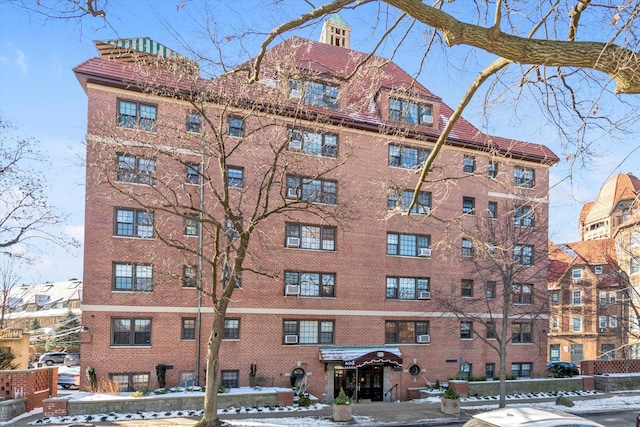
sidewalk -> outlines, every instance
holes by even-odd
[[[492,409],[497,408],[498,401],[461,401],[461,414],[457,416],[440,413],[440,402],[424,401],[382,402],[360,403],[354,404],[353,409],[354,423],[330,423],[332,414],[331,406],[327,406],[318,410],[301,412],[265,413],[226,414],[220,416],[221,420],[276,419],[282,419],[283,425],[292,426],[334,425],[339,426],[349,425],[382,427],[419,426],[439,426],[466,421],[473,413],[489,410],[486,405],[492,405]],[[27,427],[35,425],[47,425],[87,427],[94,426],[158,427],[191,426],[200,418],[169,418],[163,419],[97,422],[80,420],[76,423],[58,424],[46,424],[42,423],[44,417],[40,414],[22,418],[10,424],[4,424],[19,427]],[[508,401],[508,404],[521,404],[547,402],[554,402],[554,398],[520,399],[516,401]],[[615,393],[604,393],[597,398],[591,397],[573,397],[572,401],[585,400],[594,401],[607,398],[616,397]],[[285,418],[297,418],[296,424],[286,423]],[[627,395],[630,396],[640,396],[640,391]],[[277,427],[278,424],[271,423],[270,427]]]

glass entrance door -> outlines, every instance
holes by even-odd
[[[382,366],[369,365],[359,368],[359,376],[360,386],[358,394],[358,400],[369,399],[372,401],[383,401],[383,381],[384,367]]]

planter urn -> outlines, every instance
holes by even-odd
[[[344,422],[352,420],[352,404],[342,405],[334,404],[332,408],[333,410],[333,421],[338,422]]]
[[[460,399],[448,399],[441,396],[441,412],[451,415],[460,415]]]

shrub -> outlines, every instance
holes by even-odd
[[[307,407],[311,405],[311,399],[308,394],[303,394],[305,395],[301,395],[298,399],[298,405],[303,407]]]
[[[96,370],[92,367],[90,366],[86,368],[86,376],[88,383],[87,387],[90,392],[94,393],[98,391],[98,387],[97,378],[95,371]]]
[[[343,388],[341,387],[339,393],[337,397],[333,399],[333,403],[336,405],[348,405],[352,404],[352,399],[347,396]]]
[[[434,388],[436,389],[440,389],[441,387],[441,385],[439,379],[437,379],[435,383],[435,384]]]
[[[448,399],[458,399],[461,397],[460,396],[450,385],[446,390],[442,396],[443,398]]]

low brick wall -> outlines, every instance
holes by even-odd
[[[636,390],[640,389],[640,374],[636,375],[618,375],[615,374],[611,375],[598,375],[594,376],[594,386],[596,390],[607,392],[625,390]]]
[[[584,389],[584,382],[581,376],[569,378],[550,378],[526,380],[510,380],[506,381],[506,390],[507,394],[520,394],[544,392],[567,391],[575,391]],[[450,381],[456,390],[462,397],[475,396],[495,396],[499,395],[499,380],[492,381],[474,381],[468,383],[468,396],[464,396],[464,388],[460,383],[467,383],[464,381]],[[430,397],[426,393],[423,397]]]
[[[580,372],[584,375],[620,374],[625,373],[640,373],[640,359],[625,359],[603,360],[597,359],[599,360],[585,360],[580,363]]]
[[[95,401],[71,400],[67,398],[59,398],[49,399],[44,402],[43,415],[48,416],[94,414],[111,412],[124,413],[143,411],[157,412],[179,410],[199,410],[203,408],[204,396],[179,393],[171,393],[166,395],[135,398],[99,400]],[[218,408],[246,406],[281,406],[293,404],[293,390],[271,390],[261,393],[239,394],[234,393],[218,395]],[[66,413],[60,414],[62,406]]]
[[[17,416],[22,414],[26,412],[26,407],[27,399],[14,399],[10,400],[0,401],[0,422],[6,422],[11,420]]]
[[[42,401],[48,398],[57,396],[57,379],[58,371],[57,367],[42,368],[23,370],[6,370],[0,371],[0,389],[2,393],[1,397],[8,400],[15,399],[26,399],[26,412],[42,407]]]

